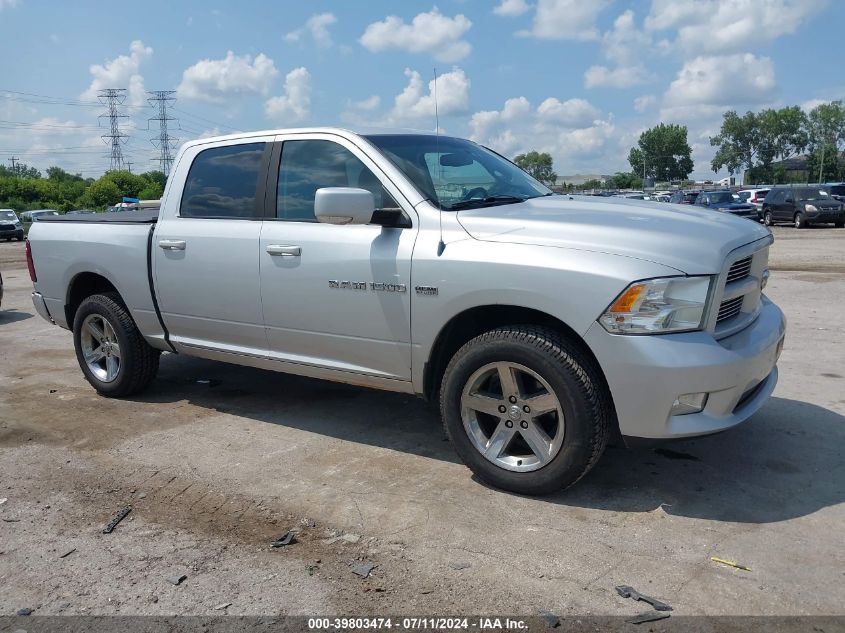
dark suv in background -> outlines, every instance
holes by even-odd
[[[822,223],[832,223],[838,228],[845,228],[845,209],[842,202],[833,196],[828,187],[821,185],[799,185],[795,186],[781,186],[773,188],[767,195],[763,203],[762,212],[764,222],[768,227],[780,222],[792,223],[797,228],[805,228],[811,224]]]
[[[698,206],[702,206],[716,211],[727,212],[737,216],[749,218],[757,220],[757,211],[753,204],[741,201],[738,196],[729,190],[717,190],[713,191],[704,191],[698,194],[694,204]]]
[[[672,193],[669,202],[679,204],[693,204],[700,192],[697,190],[686,190],[688,191],[679,190]]]

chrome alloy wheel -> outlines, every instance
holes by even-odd
[[[103,382],[111,382],[116,379],[120,368],[121,353],[117,337],[113,327],[104,317],[98,314],[90,314],[85,318],[81,327],[80,342],[84,359],[91,373],[99,380]]]
[[[482,366],[470,376],[463,390],[461,398],[461,415],[464,428],[475,448],[489,461],[506,470],[520,472],[534,471],[548,464],[559,452],[563,442],[565,428],[563,412],[558,399],[551,387],[539,374],[520,364],[509,362],[497,362]]]

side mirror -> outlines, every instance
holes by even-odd
[[[358,188],[338,187],[319,188],[315,195],[314,209],[317,222],[339,225],[354,224],[367,224],[371,223],[375,207],[374,196],[370,191]]]

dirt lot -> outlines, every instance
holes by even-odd
[[[523,498],[484,487],[457,460],[432,409],[411,398],[165,354],[158,379],[143,397],[112,401],[96,396],[78,370],[69,334],[34,315],[21,244],[0,243],[0,266],[6,285],[0,324],[0,615],[31,607],[38,614],[278,614],[491,613],[633,615],[644,607],[618,596],[613,587],[624,583],[672,604],[676,614],[845,615],[843,532],[845,528],[845,334],[840,326],[845,305],[845,230],[776,228],[769,293],[790,319],[779,384],[772,400],[752,420],[729,433],[641,452],[611,447],[593,472],[571,491],[548,498]],[[295,545],[272,550],[268,543],[291,528],[301,529]],[[109,535],[101,532],[112,516],[129,503],[133,512]],[[751,568],[745,572],[709,561],[711,555],[736,560]],[[377,565],[366,580],[353,574],[350,566],[364,561]],[[176,587],[167,578],[184,574],[188,578]]]

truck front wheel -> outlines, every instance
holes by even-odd
[[[137,393],[144,389],[155,376],[158,369],[160,353],[146,343],[126,308],[116,293],[92,295],[83,301],[76,312],[73,329],[75,350],[79,364],[87,380],[101,395],[109,397],[122,397]]]
[[[493,486],[518,493],[535,495],[548,494],[571,486],[589,471],[604,451],[613,419],[612,401],[594,361],[554,330],[531,326],[517,326],[492,330],[469,341],[454,355],[443,377],[441,392],[441,411],[446,431],[458,454],[476,475]]]

